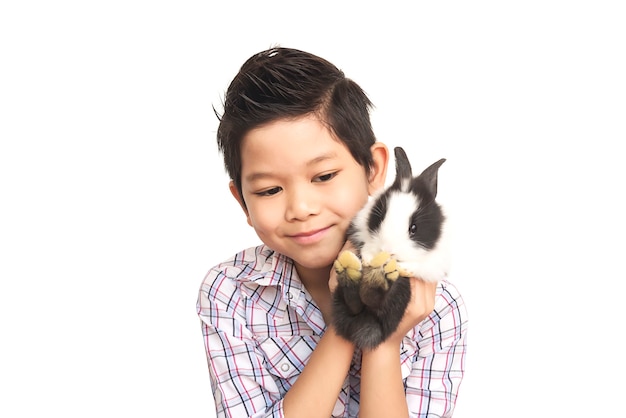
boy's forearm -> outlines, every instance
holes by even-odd
[[[354,345],[336,334],[333,328],[329,327],[321,339],[304,369],[297,380],[284,397],[283,402],[284,413],[286,418],[299,417],[330,417],[350,367],[354,351]]]
[[[399,344],[391,341],[386,341],[372,351],[363,351],[361,373],[360,418],[379,417],[393,418],[398,417],[408,418],[408,410],[402,377],[400,363]]]

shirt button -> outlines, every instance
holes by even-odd
[[[285,363],[281,365],[281,369],[283,372],[287,372],[290,368],[289,364]]]
[[[294,297],[292,292],[289,292],[288,295],[287,294],[289,300],[292,300]]]

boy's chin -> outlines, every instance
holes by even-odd
[[[292,258],[297,265],[302,268],[309,270],[313,270],[328,269],[332,265],[336,258],[336,256],[326,255],[321,255],[317,257],[308,257],[310,256],[302,257]]]

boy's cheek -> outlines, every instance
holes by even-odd
[[[264,205],[258,206],[251,202],[248,206],[246,213],[246,217],[248,225],[252,226],[257,232],[262,234],[265,231],[274,230],[276,223],[274,215],[278,212],[270,207]]]

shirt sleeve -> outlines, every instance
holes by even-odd
[[[221,273],[209,273],[215,276],[214,280],[205,280],[200,292],[198,302],[198,314],[200,318],[217,415],[218,418],[233,417],[283,417],[283,405],[279,390],[274,380],[264,365],[263,357],[253,336],[245,326],[245,316],[241,318],[244,301],[235,285]]]
[[[419,327],[419,336],[416,347],[417,351],[410,366],[410,372],[405,381],[406,396],[410,417],[420,418],[431,417],[452,417],[460,384],[464,375],[467,332],[467,317],[466,308],[462,298],[454,286],[447,282],[442,282],[439,292],[434,311]]]

